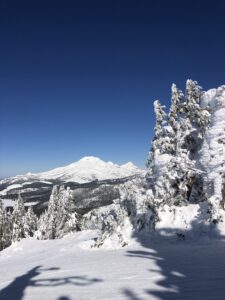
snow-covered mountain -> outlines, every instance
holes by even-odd
[[[138,168],[134,164],[130,162],[120,166],[111,162],[106,162],[96,157],[87,156],[74,163],[71,164],[64,167],[57,168],[43,173],[36,174],[39,178],[44,180],[47,179],[58,179],[66,181],[71,181],[80,183],[89,182],[95,180],[102,180],[113,179],[131,176],[143,172]]]
[[[118,182],[122,182],[134,176],[140,175],[145,173],[145,171],[140,169],[130,162],[123,165],[118,165],[111,162],[106,162],[96,157],[88,156],[89,157],[84,157],[78,161],[63,167],[60,167],[46,172],[38,173],[28,173],[24,175],[19,175],[9,178],[4,179],[0,181],[0,198],[14,199],[17,198],[18,192],[22,192],[25,201],[48,201],[51,191],[53,185],[57,184],[61,185],[63,184],[69,186],[73,189],[84,185],[88,187],[95,185],[98,186],[102,184]]]
[[[96,157],[88,156],[84,157],[78,161],[63,167],[56,168],[52,170],[44,172],[38,173],[28,173],[24,175],[17,175],[17,176],[1,180],[0,184],[8,184],[6,183],[16,184],[21,181],[28,183],[29,181],[40,180],[48,183],[48,180],[58,180],[66,182],[74,182],[81,183],[90,182],[96,180],[101,180],[114,179],[126,177],[131,176],[138,174],[143,173],[143,171],[130,162],[123,165],[118,165],[111,162],[106,162]]]

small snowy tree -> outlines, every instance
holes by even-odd
[[[202,108],[201,105],[201,100],[203,92],[202,91],[202,87],[198,85],[198,83],[197,82],[190,79],[188,79],[186,83],[186,87],[185,98],[186,99],[185,108],[186,115],[190,120],[191,123],[193,127],[197,129],[200,136],[202,138],[205,131],[209,123],[209,119],[210,115],[207,108]]]
[[[11,226],[11,222],[10,217],[5,210],[2,203],[1,198],[0,200],[0,251],[11,244],[12,237]]]
[[[175,84],[172,84],[171,91],[171,104],[168,116],[168,126],[170,126],[170,130],[168,130],[168,134],[170,137],[173,144],[173,148],[174,152],[172,152],[172,154],[177,155],[180,149],[180,142],[182,134],[181,131],[181,124],[180,124],[182,116],[182,104],[184,100],[184,96],[181,90],[179,90]]]
[[[48,216],[47,209],[46,211],[42,213],[37,222],[37,231],[35,233],[35,237],[38,239],[48,239]]]
[[[157,101],[154,101],[154,109],[156,117],[156,125],[154,129],[154,136],[152,142],[152,146],[149,152],[148,158],[146,164],[149,168],[154,160],[155,152],[158,150],[162,151],[162,147],[164,139],[164,126],[166,114],[164,110],[164,106],[161,105],[158,99]]]
[[[120,195],[119,199],[114,200],[112,205],[96,209],[88,213],[84,218],[84,226],[90,226],[84,229],[94,229],[98,228],[102,231],[100,235],[93,247],[100,247],[107,244],[111,247],[123,247],[130,243],[129,241],[134,232],[145,231],[150,232],[154,226],[154,217],[146,198],[145,188],[143,186],[143,181],[140,177],[139,179],[133,179],[119,186]]]
[[[172,84],[171,91],[171,104],[168,116],[168,124],[172,127],[174,132],[175,132],[178,130],[179,126],[179,116],[181,112],[181,103],[182,105],[184,95],[183,94],[181,90],[179,90],[175,84]]]
[[[59,222],[58,218],[59,204],[59,186],[54,186],[51,194],[48,206],[47,215],[47,232],[46,232],[48,240],[49,239],[55,239],[57,234],[57,222]]]
[[[67,233],[72,232],[70,231],[75,231],[79,230],[79,218],[78,214],[74,211],[74,202],[71,195],[70,189],[69,187],[65,188],[64,186],[61,186],[59,190],[59,209],[58,213],[57,232],[57,237],[61,237]]]
[[[21,194],[19,194],[18,198],[16,201],[12,215],[12,240],[14,241],[18,241],[25,237],[24,226],[25,209],[23,200],[21,196]]]
[[[35,232],[37,229],[37,217],[34,213],[33,208],[33,206],[31,206],[29,207],[24,219],[24,229],[25,237],[33,237]]]
[[[5,223],[4,216],[4,211],[2,201],[0,198],[0,252],[4,247],[4,227]]]

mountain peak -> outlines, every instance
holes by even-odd
[[[138,169],[138,167],[131,162],[128,162],[120,166],[123,168],[132,169]]]
[[[96,161],[97,162],[101,161],[101,162],[103,161],[99,158],[94,156],[85,156],[81,158],[78,162],[88,161],[92,161],[95,162]]]

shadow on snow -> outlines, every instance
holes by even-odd
[[[201,211],[199,211],[199,218],[193,222],[190,230],[185,235],[178,235],[177,240],[165,237],[171,234],[176,230],[164,229],[159,232],[156,237],[151,239],[145,238],[139,234],[133,235],[139,243],[146,248],[146,250],[134,251],[127,251],[127,256],[146,260],[146,265],[148,265],[148,260],[153,260],[156,266],[155,270],[149,269],[149,281],[155,280],[155,288],[148,288],[143,291],[145,296],[138,295],[137,291],[130,289],[124,289],[123,294],[130,300],[156,299],[165,300],[225,300],[225,261],[224,257],[225,249],[225,243],[218,242],[225,240],[225,236],[220,236],[215,224],[208,225],[202,225],[202,231],[212,236],[217,236],[215,240],[210,242],[204,239],[199,243],[196,239],[192,241],[188,241],[185,236],[191,237],[196,234],[195,229],[202,220]],[[164,237],[161,234],[163,231]]]
[[[96,283],[103,281],[97,278],[90,278],[86,276],[73,276],[53,278],[39,279],[33,279],[42,273],[42,271],[55,271],[60,269],[58,268],[54,268],[42,269],[42,266],[37,266],[28,271],[27,273],[15,278],[12,283],[11,283],[0,291],[0,300],[22,300],[27,287],[54,287],[64,285],[87,286]],[[57,300],[71,300],[66,296],[62,296]]]

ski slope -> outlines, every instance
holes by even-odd
[[[160,299],[165,300],[171,299],[210,300],[225,300],[225,262],[224,258],[225,248],[224,242],[218,241],[201,243],[174,240],[168,241],[158,240],[149,242],[145,239],[133,242],[130,246],[119,249],[94,249],[90,247],[97,232],[88,231],[68,235],[64,239],[40,241],[32,239],[25,239],[20,242],[15,243],[0,253],[0,300],[97,300],[126,300]]]

